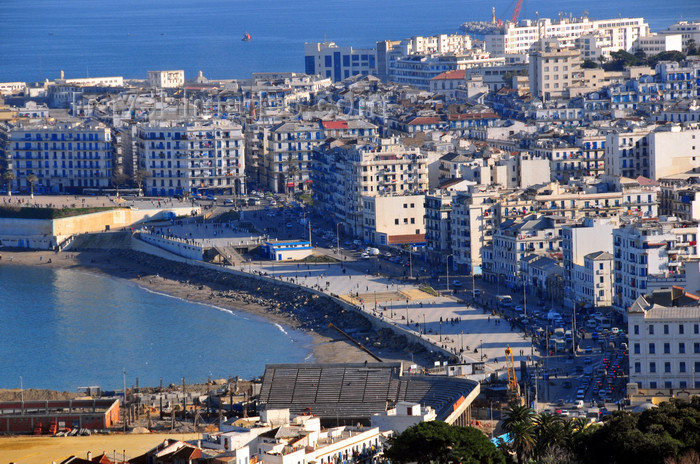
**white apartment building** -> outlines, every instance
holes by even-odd
[[[649,163],[648,158],[649,152],[647,135],[653,130],[654,126],[650,126],[627,131],[611,131],[606,134],[605,149],[604,154],[605,158],[604,162],[605,174],[612,177],[625,177],[634,179],[640,176],[649,177]]]
[[[601,252],[606,253],[613,253],[613,247],[612,232],[618,221],[611,219],[587,218],[579,225],[567,226],[562,228],[562,260],[565,285],[574,292],[574,297],[578,301],[588,300],[588,294],[583,291],[583,286],[580,278],[586,274],[586,256]]]
[[[289,121],[280,123],[270,128],[266,133],[267,139],[262,142],[267,146],[263,153],[261,176],[262,184],[268,189],[277,193],[290,193],[308,190],[311,185],[310,173],[312,166],[311,158],[314,148],[322,142],[325,138],[322,127],[316,122],[296,121]]]
[[[349,77],[359,75],[376,75],[376,49],[357,49],[347,46],[342,48],[333,42],[323,42],[321,43],[305,43],[305,74],[318,75],[334,80],[332,82],[338,82]]]
[[[660,180],[661,187],[660,198],[660,214],[677,217],[683,221],[700,221],[700,174],[684,174],[686,173],[662,178]]]
[[[435,54],[439,55],[450,54],[462,54],[472,49],[472,41],[470,36],[466,34],[441,34],[432,36],[415,36],[399,41],[391,41],[389,40],[377,42],[377,75],[385,80],[388,76],[388,70],[397,59],[411,55],[420,54]]]
[[[428,157],[417,148],[404,146],[400,139],[396,138],[381,139],[377,142],[362,142],[358,141],[346,142],[334,140],[318,147],[314,153],[313,174],[315,206],[322,215],[331,215],[339,222],[343,222],[356,237],[364,237],[364,210],[363,197],[380,196],[403,196],[421,194],[428,190]]]
[[[404,244],[425,243],[425,194],[418,195],[362,196],[363,214],[363,237],[365,242],[380,245],[389,245],[400,246]]]
[[[584,258],[584,266],[576,266],[573,284],[574,296],[577,302],[595,307],[608,307],[612,305],[614,288],[613,283],[614,279],[613,266],[614,261],[611,253],[600,251],[587,254]]]
[[[700,44],[700,21],[695,21],[691,22],[685,21],[681,21],[670,25],[667,31],[662,31],[661,34],[681,34],[683,50],[686,50],[690,40],[694,40],[696,44]]]
[[[184,70],[166,70],[162,71],[147,71],[147,81],[149,86],[159,88],[179,88],[184,86],[185,80],[185,75]]]
[[[215,119],[207,120],[194,119],[186,121],[156,121],[139,125],[135,139],[138,153],[139,168],[147,172],[144,189],[147,194],[157,196],[204,193],[209,194],[242,194],[246,193],[245,168],[245,150],[241,126],[232,121]]]
[[[627,312],[629,345],[629,369],[630,383],[636,383],[640,388],[653,395],[660,390],[664,394],[669,394],[671,389],[700,389],[700,308],[697,296],[687,293],[677,287],[669,290],[656,291],[651,294],[641,295],[634,301]]]
[[[660,128],[649,134],[649,178],[655,179],[692,171],[700,168],[700,129],[698,125],[690,126],[673,125],[669,128]]]
[[[681,52],[683,47],[681,34],[649,34],[648,36],[639,38],[635,49],[643,51],[648,55],[654,55],[662,52],[673,51],[677,51]]]
[[[527,54],[532,51],[539,39],[557,39],[564,47],[571,48],[575,46],[581,36],[599,31],[609,45],[617,50],[633,51],[634,44],[638,37],[643,37],[649,34],[649,27],[643,18],[622,18],[602,20],[590,20],[586,17],[578,18],[564,18],[553,21],[549,18],[543,18],[536,21],[524,20],[517,25],[512,23],[507,23],[501,33],[486,35],[484,40],[486,50],[497,56]]]
[[[681,223],[675,218],[663,218],[659,221],[625,224],[613,231],[613,252],[615,263],[615,300],[614,305],[623,310],[629,308],[636,299],[652,290],[685,284],[684,263],[689,259],[698,257],[697,237],[698,227],[693,223]]]
[[[481,50],[473,50],[458,54],[417,54],[399,57],[388,64],[387,79],[393,82],[412,86],[422,90],[430,90],[432,79],[447,71],[464,70],[475,68],[501,66],[505,64],[505,59],[501,57],[491,57],[488,53]]]
[[[492,242],[493,250],[493,262],[488,273],[500,282],[512,287],[518,285],[521,279],[520,272],[520,262],[525,256],[535,254],[543,256],[555,257],[561,250],[562,229],[563,221],[548,217],[531,216],[515,220],[506,220],[495,230]]]
[[[530,53],[529,74],[530,91],[532,95],[536,96],[544,101],[568,96],[568,89],[581,81],[582,77],[580,65],[581,64],[580,53],[574,49],[566,49],[549,41],[542,50],[533,51]]]
[[[30,188],[27,176],[32,175],[37,177],[33,190],[38,193],[82,193],[85,188],[109,188],[112,184],[113,152],[110,128],[102,123],[82,120],[71,120],[67,122],[50,123],[43,120],[21,121],[6,123],[0,132],[0,145],[4,142],[8,166],[16,176],[12,187],[28,192]]]
[[[455,265],[463,267],[470,273],[483,274],[485,259],[482,252],[491,244],[494,231],[499,222],[499,205],[497,201],[500,192],[473,187],[467,192],[460,192],[452,203],[451,225],[452,235],[452,252]]]

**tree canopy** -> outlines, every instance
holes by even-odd
[[[423,422],[409,428],[390,440],[390,448],[384,452],[385,456],[393,462],[402,463],[415,462],[422,464],[458,462],[464,464],[505,464],[505,458],[492,442],[478,429],[471,427],[452,426],[440,421],[433,421],[429,422]]]

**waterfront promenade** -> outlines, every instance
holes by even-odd
[[[362,273],[340,263],[328,264],[310,264],[253,262],[235,269],[256,273],[266,273],[269,277],[323,291],[354,304],[366,313],[408,330],[459,357],[466,362],[476,362],[483,359],[487,367],[495,370],[505,368],[505,350],[508,345],[513,349],[515,361],[524,360],[531,354],[531,342],[524,334],[513,331],[508,322],[486,312],[479,307],[471,306],[451,296],[434,296],[420,290],[417,286],[394,279]]]

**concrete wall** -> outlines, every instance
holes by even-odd
[[[130,227],[143,221],[164,219],[167,213],[173,212],[178,216],[189,216],[193,210],[199,212],[199,208],[182,207],[180,208],[154,209],[136,209],[122,208],[77,216],[52,220],[30,219],[0,218],[0,247],[8,247],[42,249],[51,249],[69,237],[76,234],[101,232],[107,229],[114,230]]]
[[[204,250],[202,246],[183,239],[171,239],[158,235],[153,235],[146,233],[139,233],[138,238],[146,242],[180,256],[190,259],[203,260],[203,256]]]

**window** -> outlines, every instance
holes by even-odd
[[[681,373],[685,373],[686,371],[686,363],[684,362],[680,362],[679,365],[679,372]]]
[[[635,335],[639,335],[639,325],[634,325],[634,333]]]
[[[656,367],[655,362],[650,362],[649,367],[649,372],[652,373],[656,373]]]
[[[640,348],[640,344],[639,343],[635,343],[634,346],[634,354],[640,354],[641,352]],[[698,345],[700,345],[699,343]]]
[[[665,381],[664,383],[664,387],[668,389],[671,389],[672,387],[672,382],[670,381]]]
[[[666,354],[670,354],[671,350],[670,349],[670,343],[664,343],[663,346],[663,353]]]
[[[694,334],[700,334],[700,324],[694,324]]]
[[[664,372],[667,373],[671,373],[671,363],[669,362],[665,362],[664,365]]]
[[[395,219],[395,225],[398,225],[399,223],[399,219]]]
[[[669,333],[669,326],[668,324],[664,324],[663,329],[663,331],[664,335],[668,335]]]
[[[655,354],[655,344],[653,343],[649,343],[649,354]]]
[[[684,334],[684,326],[683,324],[679,324],[679,334]]]
[[[652,389],[658,388],[657,387],[657,382],[653,381],[652,380],[649,384],[649,388]]]
[[[694,370],[696,373],[700,373],[700,361],[695,361]]]
[[[649,334],[652,335],[654,334],[654,327],[653,325],[649,325]]]
[[[700,353],[700,343],[696,342],[694,344],[694,353],[696,354]]]
[[[681,342],[680,344],[679,342],[678,350],[679,354],[685,354],[685,343]]]
[[[639,362],[635,362],[634,367],[634,372],[637,373],[641,373],[641,363]]]

